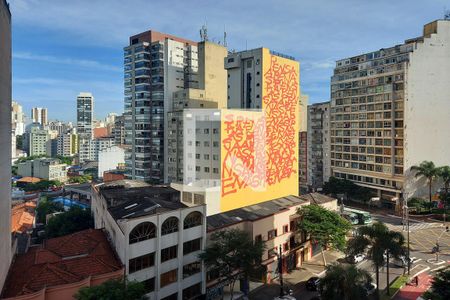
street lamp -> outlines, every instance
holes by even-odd
[[[406,199],[406,202],[403,208],[404,208],[406,220],[407,239],[407,263],[408,275],[410,275],[410,264],[411,266],[410,257],[410,237],[409,218],[409,214],[408,199]]]

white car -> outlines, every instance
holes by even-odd
[[[368,284],[364,286],[365,292],[366,290],[366,295],[368,296],[372,294],[376,291],[377,287],[377,285],[373,283],[368,283]]]
[[[365,254],[356,254],[356,255],[348,257],[349,262],[357,264],[356,263],[362,262],[366,257]]]

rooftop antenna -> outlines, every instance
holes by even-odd
[[[202,26],[200,30],[200,37],[202,42],[207,41],[208,41],[207,29],[207,25],[206,24]]]
[[[227,37],[227,33],[225,29],[225,25],[224,27],[224,31],[223,40],[223,46],[226,47],[227,47],[227,43],[226,39]]]

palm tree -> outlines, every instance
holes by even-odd
[[[321,295],[323,299],[338,300],[352,300],[367,299],[367,295],[364,286],[372,282],[372,279],[369,273],[365,270],[359,269],[352,265],[348,266],[338,265],[330,265],[326,267],[325,276],[320,280],[319,289]]]
[[[411,171],[416,171],[415,175],[416,179],[418,177],[424,177],[427,179],[429,187],[429,198],[430,208],[431,210],[432,196],[432,185],[433,181],[439,174],[439,170],[432,161],[424,161],[418,166],[413,166],[411,167]]]
[[[388,287],[389,285],[389,257],[398,258],[404,254],[404,237],[400,232],[390,231],[387,226],[380,222],[377,222],[369,226],[363,226],[358,229],[357,234],[353,239],[348,242],[347,249],[347,255],[354,255],[367,252],[367,257],[372,261],[376,274],[377,296],[379,299],[379,268],[387,261],[387,275]]]
[[[444,186],[444,197],[443,201],[444,205],[444,221],[445,223],[446,211],[447,207],[447,203],[449,200],[449,194],[448,194],[450,183],[450,166],[444,166],[439,168],[439,177],[443,180]]]

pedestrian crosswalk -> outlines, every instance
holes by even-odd
[[[409,228],[410,232],[426,229],[433,228],[441,227],[443,225],[439,223],[431,223],[423,222],[419,222],[417,223],[410,223]],[[407,231],[407,226],[405,225],[400,225],[386,224],[391,230],[402,231]]]

